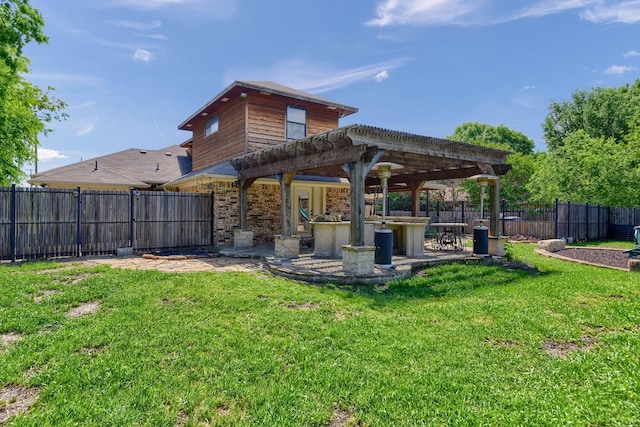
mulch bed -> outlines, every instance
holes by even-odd
[[[628,269],[629,256],[621,250],[592,248],[568,248],[564,250],[556,252],[558,255],[569,258],[609,267]]]

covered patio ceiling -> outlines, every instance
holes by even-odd
[[[392,176],[388,182],[390,191],[407,191],[412,184],[445,179],[467,178],[479,174],[504,175],[511,167],[505,162],[509,152],[466,143],[361,125],[352,125],[276,146],[262,151],[247,154],[230,161],[238,174],[240,180],[254,180],[258,178],[293,172],[298,175],[307,175],[350,178],[344,165],[359,161],[390,162],[403,166],[392,171]],[[375,169],[367,170],[365,178],[365,187],[379,186],[380,182]]]

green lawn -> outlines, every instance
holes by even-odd
[[[272,277],[241,273],[171,274],[114,269],[106,267],[82,268],[67,264],[37,263],[0,267],[0,334],[22,334],[22,339],[0,347],[0,387],[25,386],[39,395],[28,413],[14,416],[8,424],[36,426],[59,425],[249,426],[532,425],[625,426],[640,425],[640,275],[543,258],[533,254],[534,245],[516,244],[509,247],[515,259],[537,267],[511,270],[496,266],[454,265],[435,267],[414,278],[380,287],[318,287]],[[68,311],[86,302],[101,303],[96,313],[70,318]],[[0,401],[0,417],[15,401]]]

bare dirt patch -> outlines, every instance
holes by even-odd
[[[580,343],[572,342],[563,342],[552,340],[546,341],[543,343],[543,347],[551,357],[566,357],[571,352],[586,352],[591,350],[597,343],[596,339],[592,337],[585,337],[587,336],[581,338]]]
[[[334,405],[334,411],[329,424],[330,427],[344,427],[350,425],[360,425],[355,422],[355,417],[348,410],[342,409],[336,405]]]
[[[44,298],[47,298],[56,294],[60,293],[60,291],[56,290],[44,290],[38,295],[34,297],[34,302],[37,303],[41,302]]]
[[[89,302],[85,303],[73,308],[68,312],[67,311],[67,316],[71,318],[77,318],[88,314],[92,314],[98,311],[100,305],[100,301]]]
[[[321,307],[317,304],[311,303],[301,303],[297,304],[291,304],[287,306],[288,309],[295,310],[308,310],[315,309]]]
[[[30,388],[19,386],[11,385],[0,389],[0,423],[2,423],[11,417],[18,414],[27,412],[39,395],[40,390],[36,388]]]
[[[97,356],[104,351],[105,347],[103,346],[88,346],[80,349],[81,353],[93,358]]]
[[[0,335],[0,344],[2,344],[2,346],[7,346],[23,338],[22,334],[11,332],[13,333],[5,333]]]

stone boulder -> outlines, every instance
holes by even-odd
[[[546,240],[542,240],[538,242],[539,249],[544,250],[548,252],[557,252],[565,249],[565,241],[562,239],[550,239]]]

